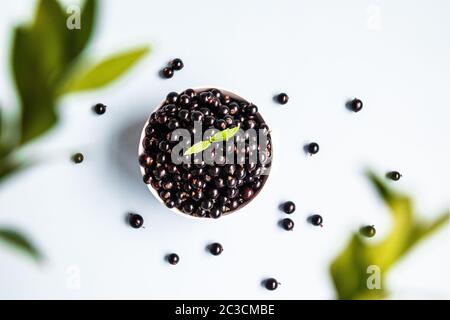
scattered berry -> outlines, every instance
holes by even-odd
[[[373,225],[369,226],[365,226],[360,229],[360,232],[363,236],[371,238],[371,237],[375,236],[376,232],[376,230]]]
[[[283,204],[283,210],[285,213],[290,214],[294,212],[296,208],[295,203],[291,201],[288,201]]]
[[[350,102],[350,107],[353,112],[359,112],[363,107],[363,102],[360,100],[356,98]]]
[[[323,220],[322,216],[321,216],[317,214],[310,216],[310,221],[312,225],[316,226],[320,226],[322,227]]]
[[[77,154],[73,155],[72,159],[74,162],[74,163],[78,164],[84,161],[84,155],[81,153],[75,153]]]
[[[399,172],[395,171],[391,171],[386,174],[387,178],[388,178],[394,181],[398,181],[402,176]]]
[[[173,70],[177,71],[181,70],[184,66],[183,61],[181,59],[177,58],[173,60],[172,60],[170,64],[170,66]]]
[[[277,280],[273,278],[269,278],[264,281],[264,285],[266,289],[272,291],[277,289],[280,284]]]
[[[174,74],[174,72],[172,68],[168,67],[167,67],[162,70],[163,77],[164,76],[166,78],[172,78]]]
[[[105,113],[106,111],[106,106],[103,104],[99,103],[95,105],[94,108],[95,113],[98,113],[96,114],[101,115]]]
[[[130,226],[136,229],[140,228],[143,226],[144,220],[142,216],[138,214],[129,214],[129,222]]]
[[[283,105],[287,103],[289,99],[288,95],[285,93],[281,93],[277,96],[277,100],[280,104],[284,104]]]
[[[174,265],[178,264],[179,260],[179,256],[177,254],[173,253],[171,255],[170,253],[167,257],[168,262],[172,265]]]
[[[223,248],[221,244],[219,243],[214,243],[209,246],[209,252],[213,255],[217,256],[221,254],[223,252]]]
[[[294,223],[291,219],[287,218],[286,218],[281,221],[282,226],[285,230],[289,231],[293,230],[294,226]]]
[[[307,150],[310,155],[317,154],[319,150],[319,145],[315,142],[311,142],[313,143],[309,143],[307,147]]]

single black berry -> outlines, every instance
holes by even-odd
[[[74,163],[78,164],[82,162],[83,162],[84,158],[84,155],[81,153],[75,153],[77,154],[73,155],[72,159],[74,162]]]
[[[202,112],[198,111],[193,111],[191,114],[191,120],[195,122],[196,121],[202,121],[204,116]]]
[[[277,96],[277,100],[280,104],[284,104],[283,105],[287,103],[289,99],[288,95],[285,93],[281,93]]]
[[[313,142],[308,144],[307,149],[308,153],[312,155],[318,153],[319,149],[319,145],[315,142]]]
[[[194,210],[194,205],[191,203],[187,201],[186,201],[182,208],[184,213],[188,214],[192,214]]]
[[[105,113],[106,111],[106,106],[103,104],[99,103],[94,106],[94,111],[99,115],[101,115]]]
[[[254,104],[250,104],[246,106],[243,111],[244,111],[245,114],[252,116],[252,115],[256,115],[258,113],[258,109],[257,106],[253,105]]]
[[[170,66],[172,69],[177,71],[182,69],[184,66],[184,64],[182,60],[178,58],[175,59],[170,62]]]
[[[166,100],[166,102],[170,104],[173,104],[177,102],[178,96],[179,96],[177,92],[171,92],[167,95]]]
[[[183,94],[185,94],[189,96],[190,98],[194,98],[197,94],[195,90],[191,89],[188,89],[184,91]]]
[[[178,113],[178,116],[180,120],[188,120],[189,116],[189,111],[185,109],[181,109]]]
[[[294,223],[291,219],[287,218],[286,218],[281,221],[281,223],[282,227],[286,230],[289,231],[293,230],[294,226]]]
[[[177,254],[173,253],[167,256],[167,260],[171,265],[175,265],[178,264],[179,260],[179,256]]]
[[[150,168],[152,166],[153,162],[153,158],[149,155],[144,153],[145,154],[141,154],[140,158],[139,156],[139,161],[140,165],[146,168]]]
[[[221,217],[222,213],[221,209],[216,207],[217,208],[214,208],[210,211],[209,216],[214,219],[217,219]]]
[[[220,255],[223,251],[223,246],[219,243],[214,243],[210,245],[209,245],[208,249],[211,254],[216,256]]]
[[[360,232],[363,236],[371,238],[371,237],[375,236],[376,232],[376,230],[373,225],[365,226],[360,228]]]
[[[130,226],[137,229],[142,227],[144,222],[144,220],[142,216],[138,214],[129,214],[129,216],[128,218]]]
[[[353,112],[359,112],[363,107],[363,102],[360,100],[356,98],[350,102],[350,107]]]
[[[290,214],[294,212],[296,208],[295,203],[291,201],[288,201],[283,204],[283,210],[285,213]]]
[[[396,181],[398,181],[402,176],[399,172],[395,171],[390,171],[392,172],[389,172],[385,175],[390,179]]]
[[[269,278],[264,281],[264,285],[267,290],[271,290],[272,291],[277,289],[279,284],[280,284],[276,279],[272,278]]]
[[[317,214],[310,216],[310,223],[315,226],[320,226],[322,227],[323,220],[322,216],[321,216]]]
[[[201,202],[201,208],[205,210],[210,210],[213,206],[213,202],[211,200],[207,199],[206,199]],[[218,189],[214,189],[212,190],[216,190]]]
[[[172,78],[174,73],[173,69],[169,67],[167,67],[162,70],[163,77],[164,76],[166,78]]]
[[[249,200],[253,197],[254,193],[254,190],[250,187],[246,187],[242,192],[242,198],[248,201]]]

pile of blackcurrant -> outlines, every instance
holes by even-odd
[[[176,208],[184,213],[195,217],[218,218],[239,209],[253,199],[263,186],[270,170],[270,161],[272,154],[272,144],[269,129],[258,111],[257,106],[239,98],[235,95],[212,88],[200,90],[188,89],[179,94],[174,92],[168,94],[164,103],[150,116],[142,142],[142,152],[138,160],[144,173],[144,182],[156,190],[159,196],[168,208]],[[206,161],[197,154],[186,155],[186,148],[179,150],[179,144],[194,145],[199,139],[204,141],[204,133],[212,135],[237,127],[241,130],[231,141],[222,141],[212,153],[214,161]],[[178,129],[186,129],[189,135],[179,135]],[[202,130],[197,130],[200,122]],[[251,136],[250,131],[258,133]]]

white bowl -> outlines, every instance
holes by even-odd
[[[198,217],[187,214],[175,207],[173,208],[168,208],[165,204],[163,200],[159,196],[157,190],[152,187],[151,184],[146,185],[150,191],[155,198],[167,209],[173,212],[186,218],[194,219],[199,220],[217,220],[212,218]],[[240,210],[253,202],[264,187],[267,182],[270,171],[269,167],[269,171],[265,177],[259,190],[254,194],[252,199],[237,208],[237,209],[229,211],[221,216],[218,220],[222,219]],[[199,92],[214,88],[219,90],[223,93],[237,100],[241,100],[249,103],[249,101],[234,93],[224,89],[213,86],[201,86],[203,87],[191,88],[197,92]],[[141,133],[139,144],[138,153],[138,158],[145,151],[143,145],[143,140],[145,137],[145,130],[149,123],[149,118],[145,124]],[[152,113],[159,109],[165,102],[165,98],[154,110]],[[273,151],[272,138],[271,141],[271,162],[273,159]],[[145,173],[145,167],[140,166],[141,172],[143,176]],[[260,114],[258,114],[260,121],[264,122],[266,123]]]

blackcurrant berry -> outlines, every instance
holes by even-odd
[[[181,109],[178,113],[178,116],[180,120],[188,120],[189,116],[189,111],[185,109]]]
[[[280,104],[284,104],[283,105],[287,103],[289,99],[288,95],[285,93],[281,93],[277,95],[277,100]]]
[[[319,149],[319,145],[317,143],[313,142],[308,144],[307,149],[308,153],[311,155],[318,153]]]
[[[177,92],[171,92],[167,95],[166,100],[166,102],[169,104],[173,104],[177,102],[178,96],[179,96]]]
[[[395,171],[390,171],[392,172],[388,172],[386,175],[388,178],[394,181],[398,181],[402,176],[399,172]]]
[[[277,280],[273,278],[269,278],[264,281],[264,285],[267,290],[271,290],[272,291],[277,289],[279,284],[280,284]]]
[[[222,213],[223,212],[219,209],[221,208],[216,207],[211,210],[209,214],[210,218],[217,219],[221,217]]]
[[[140,158],[139,156],[139,161],[140,165],[146,168],[150,168],[152,166],[153,162],[153,158],[149,155],[144,153],[145,154],[141,154]]]
[[[350,107],[353,112],[359,112],[363,107],[363,102],[360,100],[356,98],[350,102]]]
[[[295,203],[291,201],[288,201],[283,204],[283,210],[285,213],[290,214],[294,212],[296,208]]]
[[[175,265],[178,264],[179,260],[180,260],[178,255],[174,253],[167,255],[167,260],[171,265]]]
[[[74,163],[78,164],[84,161],[84,155],[81,153],[76,153],[76,154],[72,156],[72,161],[73,159]]]
[[[231,199],[236,198],[239,194],[239,189],[235,188],[228,188],[226,193],[227,197]]]
[[[193,111],[191,114],[191,120],[194,121],[202,121],[204,116],[202,112],[198,111]]]
[[[210,210],[213,206],[213,202],[211,200],[207,199],[203,200],[201,204],[201,208],[205,210]],[[215,190],[217,190],[216,188]]]
[[[192,214],[194,210],[194,205],[192,203],[188,202],[186,202],[183,206],[182,210],[183,210],[184,213],[188,214]]]
[[[376,232],[376,230],[373,225],[371,226],[365,226],[361,228],[360,227],[360,232],[363,236],[371,238],[371,237],[375,236]]]
[[[210,89],[210,93],[217,98],[221,98],[222,94],[220,90],[216,89],[212,89],[211,91]]]
[[[248,187],[246,187],[242,192],[242,197],[246,200],[248,201],[249,200],[253,197],[254,193],[254,190],[252,188]]]
[[[129,214],[128,220],[131,227],[135,228],[136,229],[140,228],[143,226],[144,220],[142,216],[138,214]]]
[[[191,99],[188,95],[184,94],[180,96],[179,96],[177,101],[178,105],[182,108],[187,108],[189,105],[191,101]]]
[[[219,243],[214,243],[210,245],[209,245],[208,249],[211,254],[216,256],[220,255],[223,251],[223,246]]]
[[[294,226],[294,223],[291,219],[287,218],[286,218],[281,221],[282,226],[285,230],[289,231],[293,230]]]
[[[321,216],[317,214],[313,215],[309,218],[311,224],[315,226],[320,226],[322,227],[323,220],[322,216]]]
[[[232,103],[229,103],[228,107],[229,109],[229,113],[232,115],[234,115],[238,113],[239,109],[239,105],[235,102],[231,102]]]
[[[174,74],[174,72],[172,68],[168,67],[167,67],[162,70],[163,77],[164,76],[166,78],[172,78]]]
[[[169,199],[165,201],[165,205],[170,209],[175,207],[175,201],[174,201],[170,199]]]
[[[197,94],[195,90],[191,89],[188,89],[186,90],[182,93],[188,95],[191,99],[194,98]]]
[[[244,113],[250,116],[255,115],[258,113],[258,109],[256,105],[251,104],[247,106],[246,106],[244,110]]]
[[[99,103],[94,106],[94,110],[96,114],[101,115],[105,113],[106,112],[106,108],[108,108],[103,104]]]
[[[181,59],[177,58],[173,60],[172,60],[170,64],[170,66],[172,69],[177,71],[181,70],[184,66],[183,61]]]

